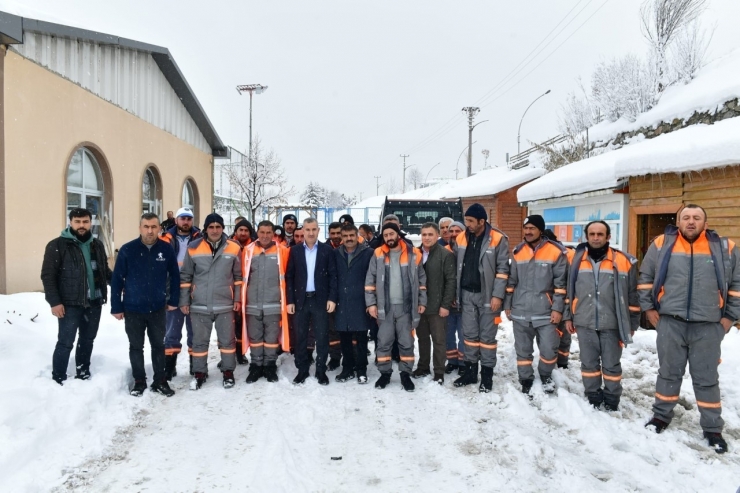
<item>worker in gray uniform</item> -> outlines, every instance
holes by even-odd
[[[657,348],[660,367],[657,378],[653,417],[646,425],[660,434],[670,423],[674,415],[673,409],[679,399],[681,384],[688,363],[700,416],[700,425],[709,444],[719,453],[727,452],[727,444],[721,433],[725,424],[722,418],[718,368],[721,355],[721,342],[734,323],[740,318],[740,252],[734,242],[706,228],[707,216],[703,207],[688,203],[678,214],[678,226],[668,225],[664,234],[657,237],[650,246],[641,267],[638,287],[641,308],[657,331]]]

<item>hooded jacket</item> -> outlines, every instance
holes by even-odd
[[[190,306],[190,312],[210,314],[228,313],[233,310],[235,302],[239,302],[241,298],[242,276],[240,258],[240,248],[238,243],[228,239],[227,234],[223,234],[217,249],[213,251],[205,238],[200,238],[190,243],[187,250],[180,273],[180,293],[179,306]]]
[[[417,250],[408,246],[404,241],[399,241],[401,248],[400,263],[404,300],[404,311],[410,313],[412,320],[412,328],[416,328],[420,322],[419,306],[426,306],[427,301],[426,290],[426,275],[422,263],[422,254]],[[370,262],[365,280],[365,300],[367,308],[377,304],[378,320],[382,321],[391,307],[390,298],[390,249],[384,245],[374,250],[374,257]]]
[[[734,241],[720,236],[713,230],[704,230],[692,244],[687,241],[676,226],[668,225],[664,234],[657,237],[650,246],[641,266],[638,286],[640,305],[643,311],[654,309],[661,315],[674,316],[688,321],[707,322],[718,322],[724,317],[736,322],[740,317],[740,253]]]

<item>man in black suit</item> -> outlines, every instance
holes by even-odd
[[[296,340],[294,345],[295,361],[298,372],[293,384],[303,384],[309,375],[310,360],[307,349],[307,341],[310,324],[313,324],[316,340],[317,354],[315,375],[320,385],[328,385],[329,381],[326,371],[329,344],[328,327],[328,314],[334,312],[337,300],[337,280],[336,259],[333,248],[325,243],[318,242],[319,227],[315,218],[308,218],[303,221],[304,243],[291,247],[286,274],[287,308],[288,314],[296,314],[294,319]]]

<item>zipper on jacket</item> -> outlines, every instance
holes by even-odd
[[[594,274],[595,298],[595,304],[594,302],[595,310],[595,329],[599,331],[599,294],[598,277],[596,274],[596,270],[599,269],[599,275],[600,273],[600,263],[593,262],[591,263]]]
[[[690,263],[689,276],[688,291],[688,295],[686,315],[686,319],[688,322],[690,311],[691,305],[693,278],[693,269],[694,265],[693,252],[693,241],[690,245]]]

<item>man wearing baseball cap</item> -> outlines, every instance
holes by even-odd
[[[176,374],[177,357],[181,350],[182,327],[184,322],[186,326],[188,353],[192,355],[192,343],[193,336],[192,325],[190,316],[183,313],[179,310],[166,311],[165,358],[165,376],[169,382]],[[175,215],[175,225],[168,229],[161,239],[171,245],[175,252],[179,267],[181,271],[188,244],[201,236],[201,231],[194,224],[194,217],[192,211],[186,208],[179,208]],[[190,372],[192,375],[192,356],[190,356]]]
[[[525,220],[523,225],[524,241],[514,249],[511,270],[506,290],[505,308],[507,317],[513,321],[518,374],[523,393],[530,394],[534,379],[533,358],[534,339],[537,338],[539,353],[538,371],[545,393],[553,393],[556,387],[550,377],[558,359],[557,349],[560,343],[558,329],[565,307],[568,268],[567,251],[563,246],[544,237],[545,221],[541,215],[530,215]]]

